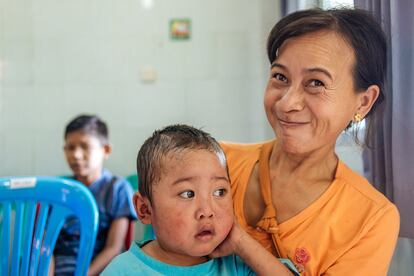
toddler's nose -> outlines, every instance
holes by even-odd
[[[198,209],[196,213],[196,218],[198,219],[211,218],[214,216],[214,212],[213,211],[210,203],[209,202],[205,202],[201,204],[201,205]]]

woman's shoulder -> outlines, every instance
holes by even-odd
[[[354,201],[369,206],[375,210],[386,210],[392,209],[397,210],[394,204],[384,195],[373,186],[365,177],[361,175],[349,168],[346,164],[339,160],[338,166],[337,173],[335,178],[342,183],[344,191],[342,192],[346,195],[351,198],[357,198],[360,200]]]
[[[329,239],[328,247],[334,246],[341,252],[350,246],[353,246],[365,239],[389,239],[393,240],[399,228],[399,214],[395,205],[380,192],[365,178],[352,170],[343,163],[339,161],[335,179],[323,196],[319,199],[312,209],[312,213],[314,225],[313,231],[328,236],[329,233],[336,233],[334,237],[341,237],[334,240]],[[365,243],[369,247],[370,242]]]

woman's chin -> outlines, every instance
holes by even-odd
[[[303,154],[309,151],[309,142],[307,142],[303,139],[287,138],[281,138],[279,141],[279,145],[280,145],[283,152],[291,154]]]

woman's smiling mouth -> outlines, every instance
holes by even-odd
[[[296,127],[303,126],[308,124],[308,122],[295,121],[287,120],[283,120],[279,118],[278,119],[278,120],[283,127]]]

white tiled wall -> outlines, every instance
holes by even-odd
[[[262,97],[267,75],[268,65],[265,52],[265,41],[268,32],[279,16],[278,1],[216,0],[203,1],[199,0],[153,0],[153,8],[149,10],[143,8],[141,0],[87,0],[55,0],[0,0],[0,61],[3,65],[0,74],[0,175],[59,174],[69,173],[62,154],[63,130],[66,123],[80,112],[96,113],[108,122],[114,151],[106,165],[117,174],[126,175],[134,172],[136,154],[139,146],[152,131],[167,124],[180,122],[202,127],[219,139],[247,142],[268,139],[273,135],[267,125],[262,105]],[[181,17],[190,18],[192,23],[192,38],[188,41],[170,41],[168,28],[170,19]],[[149,67],[156,71],[157,78],[154,83],[143,83],[140,79],[140,69]]]

